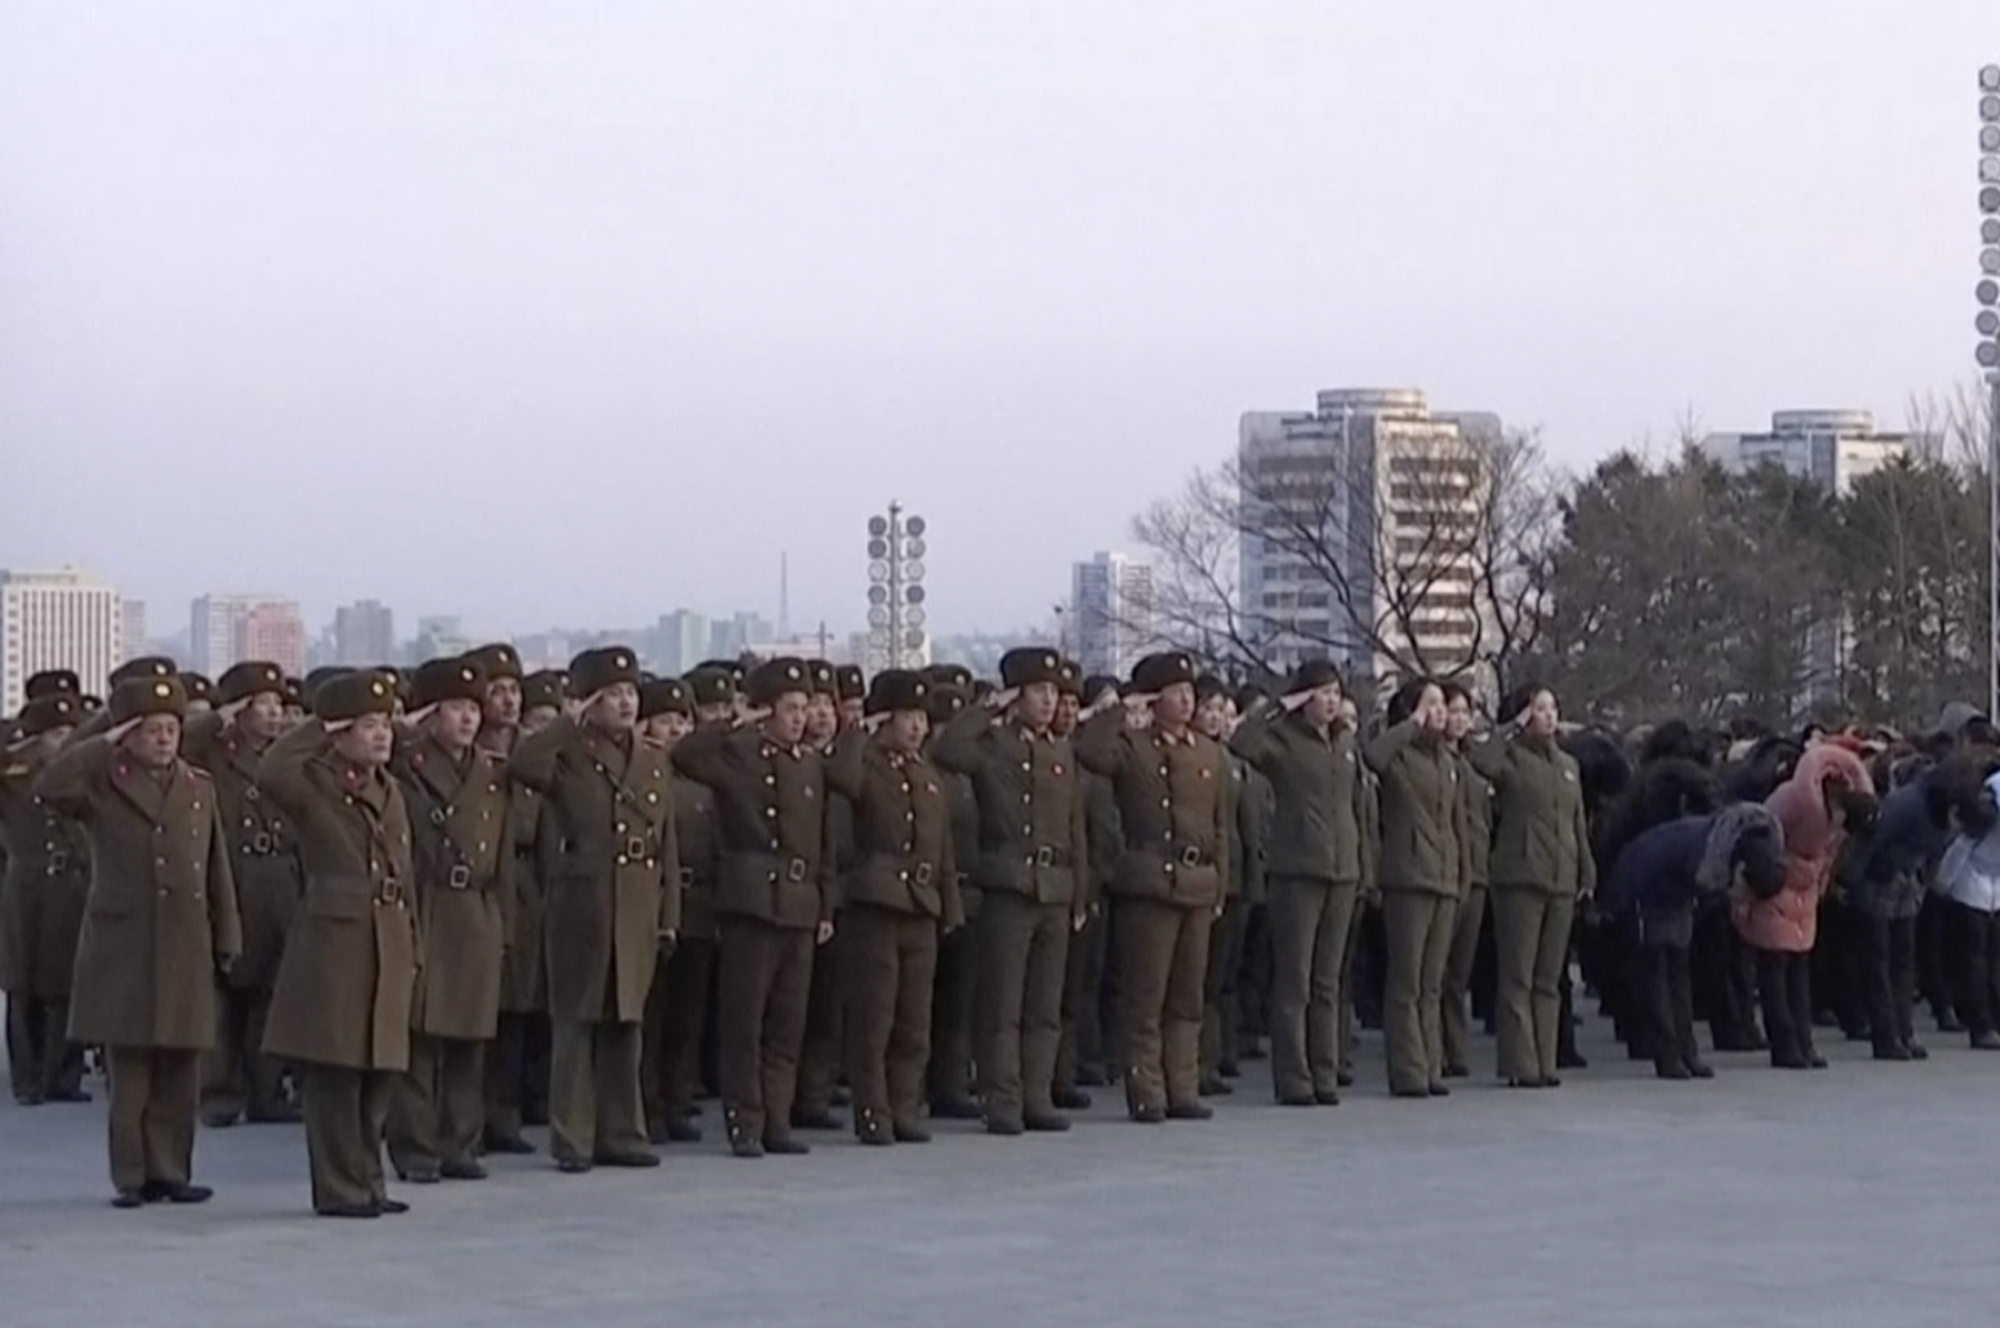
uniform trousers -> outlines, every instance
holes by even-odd
[[[1053,1115],[1052,1094],[1061,1034],[1061,1014],[1072,906],[1066,902],[1041,903],[1011,890],[986,891],[979,921],[979,1034],[976,1054],[987,1121],[1019,1124],[1027,1115]]]
[[[1470,991],[1483,926],[1487,913],[1487,888],[1475,884],[1459,904],[1454,918],[1453,933],[1447,964],[1441,1008],[1441,1030],[1444,1064],[1448,1073],[1455,1075],[1469,1074],[1472,1018]]]
[[[933,995],[932,1046],[928,1072],[928,1094],[934,1113],[941,1105],[958,1106],[969,1102],[973,1094],[973,1052],[977,1019],[978,957],[979,928],[976,919],[940,939]]]
[[[709,1007],[709,989],[716,959],[716,943],[708,938],[682,938],[667,961],[657,967],[646,1011],[641,1077],[645,1115],[650,1128],[692,1115],[700,1085],[702,1038]]]
[[[387,1141],[391,1160],[399,1176],[437,1175],[443,1165],[464,1166],[476,1160],[484,1125],[484,1067],[486,1042],[412,1033],[409,1068],[396,1082],[387,1123]]]
[[[271,996],[271,991],[222,985],[217,988],[215,1003],[217,1026],[214,1044],[204,1056],[201,1114],[205,1124],[226,1126],[243,1116],[254,1122],[291,1119],[291,1109],[284,1096],[282,1062],[263,1054],[262,1045]]]
[[[297,1067],[311,1174],[312,1199],[315,1212],[362,1209],[380,1203],[387,1195],[381,1154],[390,1102],[400,1071],[366,1070],[306,1063]]]
[[[1426,1095],[1432,1086],[1441,1084],[1443,1068],[1440,1002],[1457,901],[1451,896],[1420,890],[1392,890],[1384,892],[1382,909],[1386,965],[1383,1002],[1383,1028],[1391,1092],[1406,1096]]]
[[[1108,933],[1102,909],[1093,910],[1080,931],[1072,928],[1066,947],[1065,979],[1062,997],[1061,1032],[1055,1077],[1058,1088],[1073,1091],[1081,1082],[1103,1083],[1106,1065],[1106,1050],[1101,998]]]
[[[838,927],[832,939],[815,949],[808,995],[805,1028],[801,1045],[793,1116],[822,1117],[832,1109],[837,1081],[843,1062],[844,1019],[843,992],[840,970],[844,961],[845,937]]]
[[[1128,1109],[1134,1112],[1193,1106],[1199,1103],[1199,1051],[1210,931],[1217,913],[1213,906],[1187,906],[1158,900],[1126,897],[1117,901],[1116,940],[1120,1003],[1119,1029],[1123,1048]]]
[[[547,1122],[550,1072],[551,1030],[549,1017],[541,1012],[501,1011],[495,1038],[485,1059],[487,1082],[485,1116],[487,1130],[491,1139],[517,1140],[524,1126]]]
[[[733,913],[721,919],[718,991],[718,1082],[731,1139],[780,1139],[788,1137],[815,953],[815,935],[811,929],[787,928]]]
[[[27,1102],[74,1094],[80,1090],[83,1070],[83,1048],[67,1040],[69,1001],[41,999],[12,993],[7,997],[6,1048],[9,1062],[11,1090],[17,1101]]]
[[[1525,1082],[1546,1082],[1557,1077],[1559,1038],[1563,1014],[1561,980],[1567,962],[1576,896],[1516,885],[1491,890],[1496,942],[1499,1071],[1503,1078]]]
[[[1240,988],[1248,907],[1240,897],[1231,896],[1211,928],[1204,986],[1204,1015],[1200,1047],[1200,1079],[1205,1085],[1220,1079],[1223,1068],[1236,1068],[1240,1014]]]
[[[115,1189],[135,1192],[148,1184],[185,1185],[190,1181],[200,1086],[200,1051],[190,1049],[113,1046],[106,1049],[110,1101],[108,1115],[110,1174]]]
[[[1359,887],[1307,876],[1273,875],[1267,907],[1272,953],[1270,1024],[1273,1088],[1280,1100],[1334,1095],[1341,1066],[1340,1007],[1341,972],[1347,960]]]
[[[586,1021],[558,1018],[552,1021],[550,1100],[550,1143],[552,1156],[559,1162],[587,1164],[604,1157],[645,1151],[648,1147],[640,1085],[643,1028],[640,1023],[611,1020]]]
[[[858,1133],[894,1126],[917,1127],[921,1118],[924,1078],[930,1050],[931,1009],[938,948],[938,921],[928,915],[868,905],[853,905],[842,912],[839,926],[845,937],[842,962],[847,1068]]]

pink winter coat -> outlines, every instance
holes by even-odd
[[[1856,791],[1874,793],[1871,778],[1861,758],[1838,744],[1822,743],[1805,751],[1792,777],[1767,799],[1766,807],[1782,825],[1786,855],[1784,885],[1778,894],[1768,901],[1738,902],[1733,905],[1733,921],[1745,941],[1759,949],[1795,953],[1811,952],[1815,944],[1818,906],[1826,888],[1846,833],[1834,825],[1828,812],[1825,785],[1829,781]]]

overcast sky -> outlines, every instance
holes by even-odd
[[[1616,446],[1667,438],[1688,409],[1710,428],[1757,428],[1777,407],[1858,405],[1900,424],[1910,395],[1970,377],[1976,264],[1976,67],[2000,56],[1995,0],[1270,2],[799,0],[128,4],[9,0],[0,21],[0,566],[85,565],[151,602],[156,628],[179,626],[194,593],[271,588],[301,597],[315,620],[351,597],[384,597],[404,616],[456,610],[478,631],[643,623],[674,607],[776,609],[779,550],[789,550],[794,622],[860,625],[866,517],[893,496],[931,520],[933,618],[943,630],[1039,621],[1066,590],[1069,561],[1126,540],[1132,513],[1232,447],[1241,410],[1307,408],[1323,386],[1419,385],[1437,407],[1495,410],[1578,468]]]

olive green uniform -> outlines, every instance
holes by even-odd
[[[45,763],[31,755],[0,755],[0,852],[4,852],[4,873],[0,873],[0,990],[7,1002],[6,1042],[13,1096],[22,1103],[82,1097],[82,1049],[68,1041],[69,1007],[77,946],[83,924],[90,882],[89,842],[82,826],[35,795],[34,782]]]

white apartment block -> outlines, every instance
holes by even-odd
[[[15,714],[23,704],[26,679],[43,669],[74,669],[85,692],[101,696],[107,692],[109,674],[123,661],[122,601],[116,589],[79,570],[65,569],[57,571],[0,571],[0,714]]]
[[[1152,568],[1146,563],[1117,552],[1099,552],[1087,561],[1073,564],[1072,603],[1077,661],[1085,674],[1104,673],[1127,679],[1134,665],[1152,648],[1154,641]]]
[[[1420,657],[1436,672],[1468,664],[1479,637],[1479,602],[1474,592],[1483,528],[1488,447],[1501,431],[1496,415],[1434,413],[1416,389],[1344,389],[1319,392],[1313,412],[1246,412],[1239,425],[1241,617],[1245,636],[1260,640],[1272,665],[1288,670],[1313,657],[1331,658],[1354,678],[1391,679],[1404,671],[1398,660]]]
[[[1924,449],[1935,441],[1922,435],[1877,432],[1871,412],[1863,410],[1791,410],[1774,412],[1770,431],[1758,433],[1714,433],[1703,439],[1702,451],[1730,473],[1745,473],[1773,463],[1791,474],[1810,479],[1837,494],[1846,494],[1858,480],[1902,457]]]

